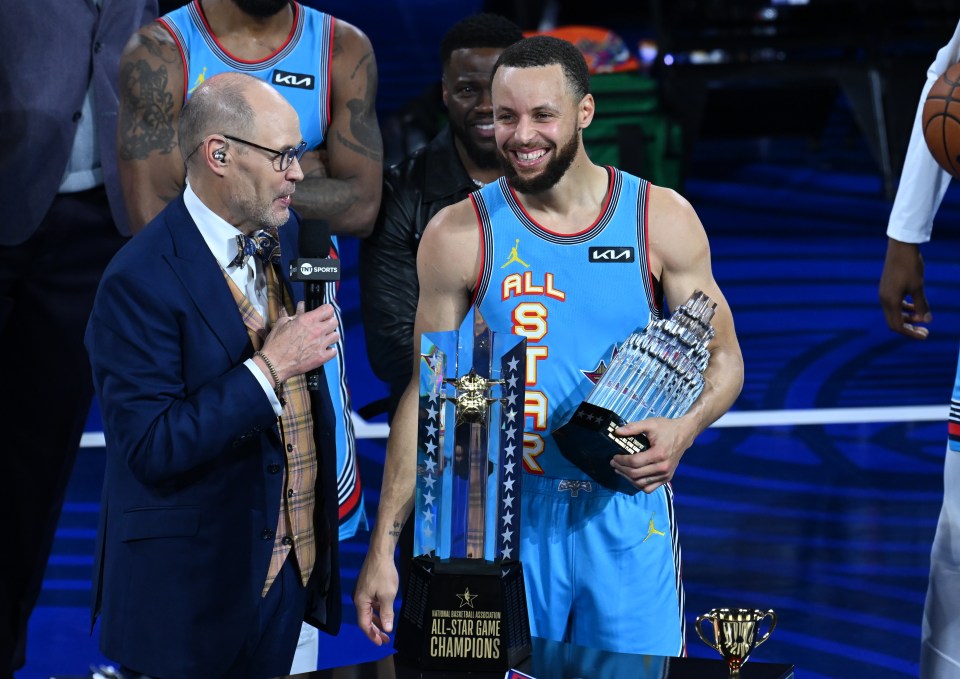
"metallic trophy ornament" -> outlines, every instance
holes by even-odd
[[[616,348],[609,367],[567,423],[553,433],[563,455],[604,486],[633,495],[639,490],[628,481],[614,472],[609,463],[614,455],[641,452],[650,446],[644,435],[629,437],[616,436],[613,430],[624,424],[654,417],[676,418],[685,414],[704,388],[704,375],[709,359],[708,343],[716,333],[710,323],[717,304],[698,289],[670,318],[651,321],[646,328],[630,335]]]
[[[486,395],[492,387],[500,385],[502,381],[485,379],[471,369],[470,373],[455,379],[447,378],[444,382],[455,387],[457,395],[453,397],[447,396],[447,400],[453,401],[456,405],[457,425],[466,422],[480,424],[485,423],[489,406],[499,400]]]
[[[698,616],[696,620],[696,630],[701,639],[708,645],[718,651],[728,665],[730,672],[729,677],[740,678],[740,669],[747,660],[752,650],[767,640],[776,626],[777,616],[773,610],[766,610],[742,608],[722,608],[712,610],[705,614]],[[712,629],[713,642],[704,635],[702,622],[709,622]],[[769,627],[764,634],[759,635],[761,622],[769,617]]]
[[[504,671],[529,655],[532,649],[522,568],[519,559],[520,497],[526,346],[526,339],[509,333],[491,331],[474,307],[457,331],[425,333],[421,339],[419,428],[414,513],[414,559],[405,589],[395,645],[399,652],[425,669],[448,671]]]

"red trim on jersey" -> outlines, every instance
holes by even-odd
[[[353,490],[350,495],[338,509],[338,520],[342,520],[354,512],[358,507],[361,496],[361,485],[359,468],[357,468],[356,481]]]
[[[652,271],[650,256],[649,224],[648,223],[649,215],[650,183],[648,182],[645,188],[645,192],[643,222],[643,234],[647,263],[647,268],[651,293],[656,308],[662,311],[662,305],[660,301],[656,296],[656,279]]]
[[[960,437],[960,423],[952,421],[948,421],[948,435],[953,436]]]
[[[297,26],[300,9],[299,3],[293,1],[290,3],[294,9],[293,21],[288,36],[276,50],[265,58],[257,60],[246,60],[235,56],[225,49],[211,29],[209,24],[200,4],[200,0],[193,0],[199,15],[207,32],[221,50],[232,59],[241,63],[253,65],[267,61],[271,59],[285,48],[291,41],[294,35]]]
[[[545,232],[560,237],[575,237],[587,232],[594,228],[603,218],[606,213],[611,199],[614,173],[613,167],[605,166],[608,171],[608,186],[603,204],[597,217],[591,225],[580,231],[572,233],[559,233],[545,227],[531,217],[518,197],[514,189],[508,182],[507,185],[514,200],[527,219],[532,223]]]
[[[331,103],[333,87],[332,81],[333,71],[333,60],[335,33],[335,27],[336,19],[331,15],[330,30],[329,52],[327,62],[327,86],[326,90],[327,94],[325,105],[326,105],[326,124],[328,128],[332,119],[331,110],[332,106]],[[326,138],[326,130],[322,131],[325,140]]]
[[[187,96],[189,91],[188,86],[188,66],[183,46],[178,41],[175,33],[163,17],[160,17],[156,19],[171,36],[180,54],[183,78],[183,93],[181,105],[187,101]]]
[[[479,291],[484,272],[485,252],[485,243],[482,218],[474,196],[472,193],[468,196],[474,208],[477,219],[479,233],[480,263],[477,279],[475,282],[470,301],[471,306],[476,304],[477,300],[477,295]]]

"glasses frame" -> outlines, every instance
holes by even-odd
[[[307,144],[304,139],[295,147],[288,147],[282,150],[273,149],[227,134],[221,133],[221,136],[229,140],[240,143],[274,154],[272,161],[279,161],[279,171],[284,172],[291,166],[294,159],[298,161],[301,159],[307,148]]]

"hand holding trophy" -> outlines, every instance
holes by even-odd
[[[710,323],[717,304],[698,289],[669,319],[652,321],[646,328],[629,336],[617,349],[609,367],[567,423],[553,433],[563,455],[605,487],[634,495],[638,489],[614,471],[609,463],[613,455],[640,452],[650,447],[645,436],[627,437],[616,436],[613,430],[624,424],[654,417],[673,418],[684,414],[700,394],[704,385],[703,373],[709,360],[707,345],[715,332]]]
[[[731,678],[740,677],[740,668],[747,660],[752,650],[767,640],[776,626],[777,616],[773,610],[764,611],[757,609],[738,608],[734,609],[721,608],[712,610],[705,614],[698,616],[696,620],[696,630],[701,639],[708,645],[717,650],[728,664]],[[714,642],[704,636],[702,624],[705,620],[712,624]],[[765,633],[757,637],[763,619],[770,617],[770,627]]]

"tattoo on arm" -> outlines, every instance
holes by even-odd
[[[367,68],[366,90],[362,99],[357,98],[347,101],[347,107],[350,112],[350,130],[357,143],[350,142],[341,134],[337,133],[337,138],[343,145],[375,162],[382,162],[382,144],[377,126],[372,123],[368,113],[374,111],[377,81],[376,70],[374,62],[367,59],[373,55],[369,52],[360,60],[360,64],[367,60]]]
[[[399,538],[401,531],[403,525],[399,522],[394,521],[389,534],[394,537]]]
[[[367,60],[372,58],[373,54],[372,52],[368,51],[358,62],[350,76],[351,80],[355,78],[359,72],[360,68]],[[367,72],[368,78],[371,75],[369,65]]]
[[[141,34],[140,45],[144,47],[152,56],[166,63],[175,63],[179,61],[179,57],[177,51],[170,46],[167,41],[166,31],[158,26],[149,26],[148,32]]]
[[[134,63],[124,65],[121,75],[121,90],[124,101],[123,113],[119,121],[120,131],[119,153],[122,160],[145,160],[154,150],[165,154],[171,153],[175,146],[175,131],[173,123],[174,105],[173,96],[166,90],[168,75],[166,67],[162,65],[153,71],[144,59]]]
[[[338,132],[336,135],[339,142],[346,147],[363,156],[375,162],[382,162],[382,153],[378,150],[369,149],[363,146],[354,143]]]

